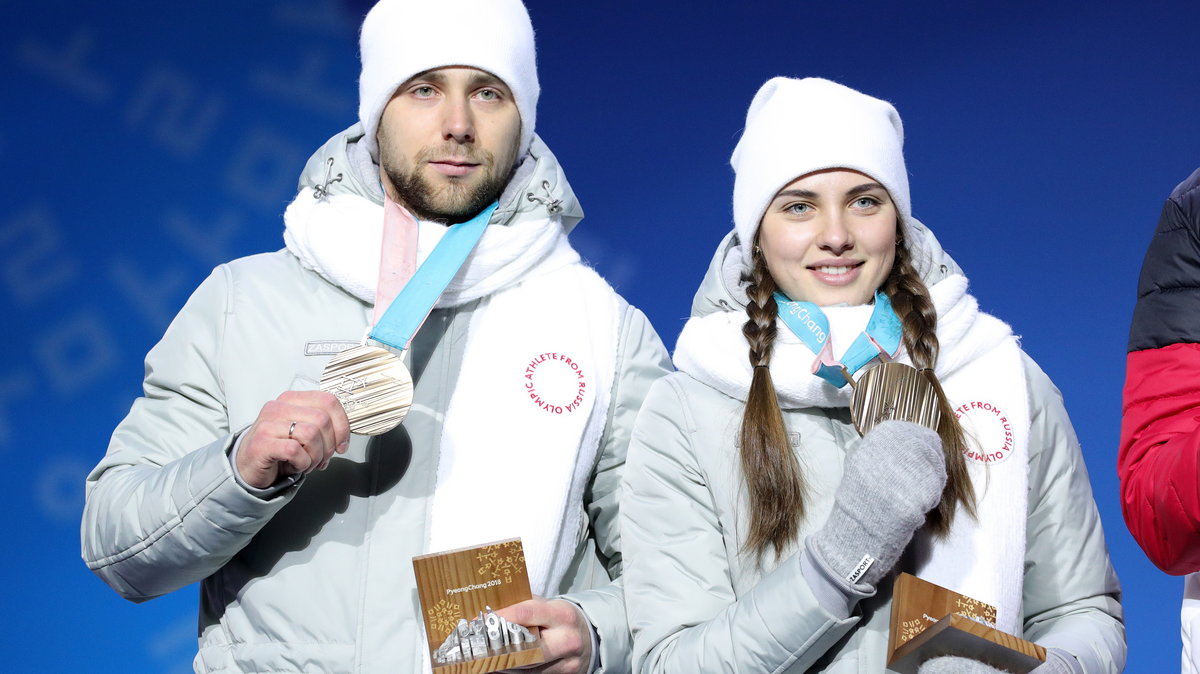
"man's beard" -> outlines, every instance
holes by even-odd
[[[515,171],[515,165],[504,171],[498,168],[492,153],[481,149],[470,149],[463,153],[460,145],[436,150],[428,148],[421,150],[413,161],[393,162],[381,155],[381,165],[395,190],[397,198],[418,219],[448,223],[462,222],[477,214],[500,196]],[[422,170],[430,160],[449,158],[479,164],[475,170],[479,173],[473,184],[466,182],[467,178],[448,178],[445,185],[435,186],[423,175]]]

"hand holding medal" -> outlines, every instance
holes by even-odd
[[[350,427],[345,413],[335,398],[320,391],[288,391],[263,406],[256,420],[243,435],[234,458],[236,468],[246,484],[261,489],[275,484],[281,476],[304,474],[325,466],[334,453],[343,453],[348,446]]]
[[[405,418],[412,401],[413,381],[397,352],[402,353],[433,307],[482,236],[498,204],[493,204],[469,221],[451,227],[423,265],[418,269],[367,336],[378,344],[361,344],[334,357],[327,365],[320,380],[321,391],[290,391],[267,403],[241,441],[234,463],[244,482],[256,488],[270,487],[282,476],[303,474],[326,466],[333,454],[347,450],[350,432],[374,436],[391,430]]]

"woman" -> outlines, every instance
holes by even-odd
[[[1126,654],[1117,580],[1111,568],[1079,448],[1057,389],[1019,348],[1007,325],[979,311],[958,268],[911,213],[900,120],[892,105],[826,80],[774,78],[763,85],[751,105],[743,135],[733,155],[735,231],[720,246],[676,348],[677,373],[655,382],[638,417],[628,459],[621,511],[625,588],[638,672],[883,672],[886,665],[893,574],[904,570],[996,607],[998,628],[1044,645],[1050,654],[1038,673],[1121,671]],[[848,412],[851,386],[874,362],[893,358],[923,370],[937,393],[943,419],[936,432],[907,421],[883,421],[860,439]],[[929,660],[922,672],[998,672],[961,658]]]

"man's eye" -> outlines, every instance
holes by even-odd
[[[433,87],[429,86],[421,86],[414,89],[413,92],[416,95],[420,97],[426,97],[431,96],[435,93]]]
[[[484,89],[479,92],[478,96],[481,100],[490,101],[496,100],[499,98],[499,94],[495,90],[489,89]]]

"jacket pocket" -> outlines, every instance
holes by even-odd
[[[306,373],[297,373],[294,377],[289,385],[288,391],[312,391],[319,390],[320,386],[319,381]]]

